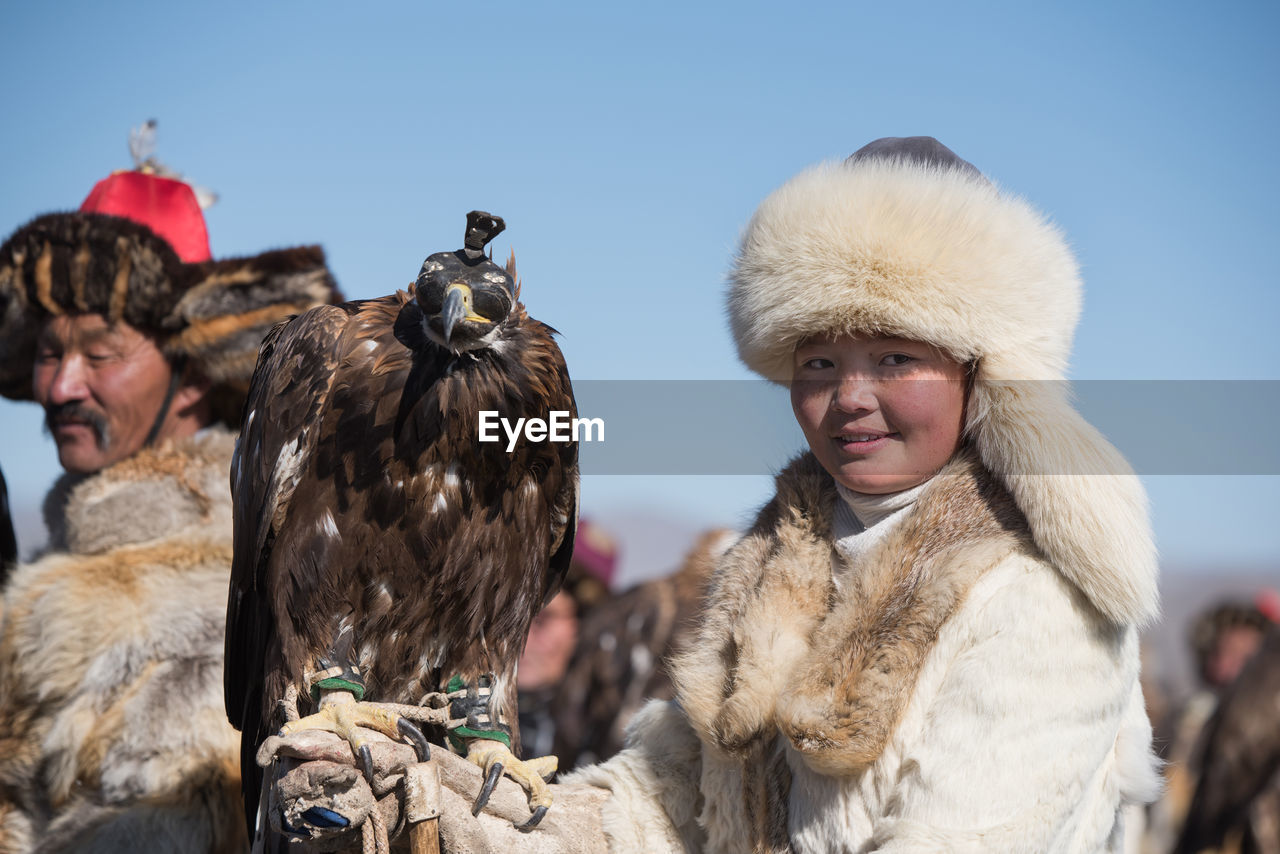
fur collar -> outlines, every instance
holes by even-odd
[[[1008,494],[970,454],[960,455],[931,480],[912,509],[846,576],[840,590],[832,582],[832,560],[842,560],[833,546],[832,515],[837,497],[833,480],[807,452],[778,476],[776,497],[763,509],[753,529],[724,557],[712,581],[706,618],[690,648],[672,665],[683,708],[705,743],[740,759],[762,750],[780,730],[816,771],[831,775],[849,775],[878,759],[910,699],[919,671],[943,623],[957,610],[975,581],[1013,551],[1036,553],[1025,520]]]
[[[159,539],[193,528],[230,531],[231,494],[229,490],[230,462],[235,443],[235,433],[216,425],[189,439],[147,448],[129,458],[91,475],[64,474],[54,485],[44,501],[45,522],[49,530],[49,550],[83,554],[98,554],[121,546]]]

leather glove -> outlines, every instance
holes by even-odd
[[[404,770],[418,760],[412,747],[386,739],[370,744],[374,765],[374,783],[371,788],[358,769],[347,741],[327,731],[307,731],[292,736],[267,738],[260,749],[259,761],[278,758],[278,771],[270,792],[269,815],[276,830],[296,836],[306,834],[313,851],[360,850],[360,825],[376,810],[393,836],[401,826]],[[602,789],[583,785],[552,785],[554,802],[543,821],[530,833],[519,832],[514,825],[529,819],[526,791],[505,777],[501,779],[480,816],[471,816],[471,808],[483,782],[480,768],[440,746],[432,745],[432,764],[439,769],[441,784],[439,828],[443,851],[453,854],[511,854],[516,851],[534,854],[606,854],[609,848],[601,825],[600,806],[610,793]],[[394,848],[408,851],[403,834]]]
[[[357,766],[349,742],[333,733],[317,730],[307,730],[287,737],[271,736],[259,747],[258,763],[269,768],[272,759],[276,759],[276,770],[268,794],[268,817],[273,829],[292,838],[309,840],[311,850],[327,852],[361,848],[361,827],[377,809],[383,826],[394,832],[399,823],[402,806],[399,790],[406,769],[417,762],[417,755],[411,746],[380,737],[372,739],[370,747],[374,771],[372,787]]]

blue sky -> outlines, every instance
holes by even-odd
[[[8,9],[0,73],[6,81],[7,120],[0,126],[0,229],[5,235],[37,213],[75,208],[97,179],[129,165],[126,132],[149,117],[159,119],[159,158],[222,195],[207,215],[213,251],[219,258],[298,243],[321,242],[347,295],[373,297],[407,285],[428,253],[458,246],[464,212],[483,207],[507,218],[496,250],[516,249],[529,311],[558,328],[575,379],[744,379],[723,319],[723,276],[738,234],[760,199],[803,166],[847,154],[877,136],[933,134],[1007,188],[1029,198],[1063,227],[1083,264],[1087,296],[1071,374],[1078,379],[1280,380],[1280,298],[1273,252],[1280,218],[1280,171],[1276,166],[1279,10],[1272,4],[1058,3],[521,4],[218,4],[20,4]],[[1147,477],[1161,550],[1172,565],[1280,564],[1280,476],[1164,476]],[[603,517],[644,505],[693,525],[743,522],[770,491],[766,476],[592,477],[583,485],[584,510]],[[33,507],[58,470],[34,406],[0,403],[0,460],[16,504]],[[1204,433],[1185,453],[1275,430],[1274,423],[1245,423],[1188,399],[1185,416]],[[1258,384],[1276,416],[1274,383]],[[731,435],[751,424],[701,425]]]

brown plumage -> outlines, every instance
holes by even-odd
[[[427,260],[413,292],[314,309],[274,329],[262,346],[232,477],[235,505],[235,546],[227,629],[226,700],[229,717],[242,732],[247,816],[252,828],[261,774],[253,760],[257,745],[283,723],[276,706],[290,684],[297,688],[306,714],[309,675],[346,648],[364,683],[366,701],[414,703],[458,674],[471,685],[483,674],[494,674],[492,709],[515,728],[515,669],[532,617],[558,586],[568,564],[576,521],[577,447],[571,443],[520,441],[510,454],[506,442],[478,442],[478,413],[491,409],[512,420],[576,410],[566,366],[549,327],[529,317],[517,299],[512,262],[505,271],[465,250],[447,254],[472,267],[466,317],[441,327],[442,303],[455,273]]]

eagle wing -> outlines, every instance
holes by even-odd
[[[544,605],[559,591],[568,572],[573,551],[579,514],[577,484],[576,479],[570,478],[562,485],[553,508],[553,543],[558,536],[561,540],[549,560],[545,586]],[[559,518],[567,518],[566,522],[562,525],[558,522]]]
[[[301,463],[311,452],[336,372],[338,344],[350,313],[342,306],[321,306],[275,326],[264,340],[250,386],[241,433],[232,465],[231,484],[233,497],[234,553],[229,587],[224,666],[224,702],[230,722],[249,737],[242,739],[241,772],[247,815],[255,814],[261,778],[251,747],[263,739],[262,703],[267,650],[277,643],[266,590],[266,573],[275,535],[289,507]]]
[[[552,500],[549,514],[551,523],[551,554],[544,579],[544,605],[552,599],[561,588],[570,566],[577,531],[579,511],[579,489],[578,448],[575,444],[559,446],[558,454],[563,478]],[[576,402],[566,365],[558,349],[549,348],[544,357],[549,365],[548,376],[543,380],[547,385],[543,399],[554,401],[553,406],[565,407],[575,419],[578,414]],[[541,333],[545,342],[551,342],[557,331],[546,324],[531,320],[531,324]]]

